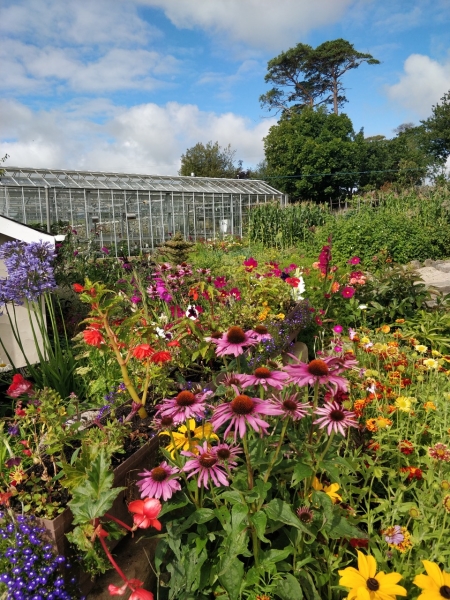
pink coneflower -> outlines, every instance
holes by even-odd
[[[198,445],[195,449],[195,453],[188,451],[181,451],[181,454],[192,458],[186,462],[182,470],[185,472],[190,472],[188,476],[189,478],[199,473],[198,482],[198,487],[204,486],[207,489],[210,477],[216,487],[229,485],[224,468],[220,465],[218,456],[210,449],[207,441],[205,441],[202,446]]]
[[[217,356],[232,355],[236,357],[242,354],[246,346],[254,345],[257,341],[253,338],[241,328],[237,326],[233,326],[225,333],[224,333],[220,339],[211,339],[211,342],[217,344],[216,352]]]
[[[179,472],[178,468],[169,466],[165,460],[158,466],[150,470],[152,471],[146,470],[138,475],[144,478],[136,483],[143,498],[148,496],[159,499],[161,498],[165,501],[169,500],[175,492],[180,490],[181,488],[180,484],[177,479],[171,476]]]
[[[274,398],[274,405],[280,410],[280,414],[284,415],[284,417],[289,417],[293,420],[300,420],[308,414],[309,405],[303,403],[298,400],[298,394],[292,394],[284,399],[280,398]]]
[[[299,362],[298,364],[287,365],[285,368],[286,373],[289,375],[290,381],[300,386],[310,385],[312,386],[317,382],[322,385],[327,385],[330,389],[339,390],[346,392],[348,389],[348,382],[345,378],[338,375],[338,370],[333,370],[333,361],[336,361],[336,357],[327,357],[323,359],[315,359],[308,363]],[[328,364],[331,363],[331,368]]]
[[[241,438],[245,436],[247,424],[254,430],[259,433],[266,433],[269,426],[267,422],[258,417],[257,415],[280,415],[280,409],[263,400],[256,398],[252,398],[246,395],[241,394],[236,396],[231,402],[222,404],[215,408],[211,420],[214,430],[217,431],[221,426],[229,421],[229,423],[224,433],[224,439],[234,428],[234,439],[236,440],[238,432]]]
[[[446,462],[450,462],[450,451],[447,445],[443,443],[437,443],[432,447],[428,447],[428,453],[431,458],[442,461]]]
[[[240,376],[241,387],[244,388],[260,385],[267,391],[267,387],[269,386],[279,390],[283,389],[283,383],[288,377],[287,373],[280,371],[272,371],[266,367],[259,367],[254,370],[253,374],[245,375]]]
[[[253,328],[253,329],[246,332],[246,333],[258,342],[264,341],[265,340],[272,339],[272,335],[271,335],[266,327],[262,325],[258,325]]]
[[[348,352],[341,356],[325,357],[324,360],[326,361],[329,368],[334,374],[340,374],[347,370],[354,368],[358,366],[358,361],[353,353],[348,353]]]
[[[157,417],[171,417],[176,424],[191,418],[203,418],[205,410],[205,400],[212,394],[211,390],[201,394],[195,394],[187,390],[183,390],[173,398],[163,400],[156,414]]]
[[[238,454],[242,453],[241,448],[237,446],[231,446],[227,443],[223,443],[218,445],[211,448],[211,453],[215,455],[219,460],[220,463],[226,464],[233,467],[238,463],[234,460]]]
[[[351,426],[356,428],[358,425],[353,412],[343,409],[338,402],[328,402],[323,407],[315,409],[315,414],[323,415],[313,423],[316,424],[321,428],[327,427],[327,432],[329,436],[332,431],[345,435],[345,429]]]
[[[353,297],[356,291],[352,286],[344,286],[341,291],[341,294],[343,298],[349,299]]]

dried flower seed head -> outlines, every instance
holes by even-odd
[[[444,508],[446,512],[450,514],[450,495],[446,495],[444,498],[442,503]],[[449,597],[450,599],[450,594]]]
[[[182,407],[191,406],[196,402],[196,398],[194,394],[192,392],[186,391],[181,391],[176,397],[176,403],[177,405]]]
[[[326,362],[320,359],[313,359],[308,365],[308,370],[312,375],[319,376],[324,376],[328,374],[329,370],[328,366]]]
[[[246,341],[246,336],[244,330],[238,326],[234,326],[228,329],[227,336],[226,336],[228,342],[234,344],[241,344]]]
[[[160,420],[160,424],[161,428],[165,428],[172,427],[174,424],[174,419],[170,416],[163,416]]]
[[[254,402],[249,396],[245,395],[237,395],[231,403],[231,408],[234,413],[240,415],[246,415],[251,413],[254,407]]]

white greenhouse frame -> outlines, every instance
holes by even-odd
[[[288,200],[282,193],[261,180],[207,178],[178,176],[165,176],[23,168],[15,167],[2,167],[3,172],[0,179],[0,214],[29,225],[43,225],[49,232],[51,223],[65,222],[77,231],[80,242],[96,237],[100,246],[113,246],[117,255],[119,243],[131,254],[149,252],[177,231],[181,232],[186,239],[196,240],[203,239],[210,240],[229,235],[243,236],[247,228],[249,212],[253,206],[275,200],[283,204]]]

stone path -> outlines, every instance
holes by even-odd
[[[414,261],[411,263],[416,269],[424,283],[428,286],[434,287],[444,294],[450,293],[450,260],[439,260],[435,261],[431,260],[425,260],[423,264],[418,261]]]

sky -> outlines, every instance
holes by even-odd
[[[393,138],[395,128],[404,123],[418,124],[430,115],[432,108],[450,88],[450,0],[18,0],[1,0],[0,13],[0,158],[8,153],[7,166],[171,175],[177,175],[182,154],[198,142],[218,142],[223,148],[229,144],[246,168],[256,166],[264,157],[264,137],[278,117],[260,106],[259,96],[270,89],[264,81],[268,60],[300,42],[316,46],[328,40],[343,38],[381,61],[381,65],[362,65],[342,78],[348,101],[343,110],[351,118],[356,132],[363,128],[366,136],[381,134]]]

